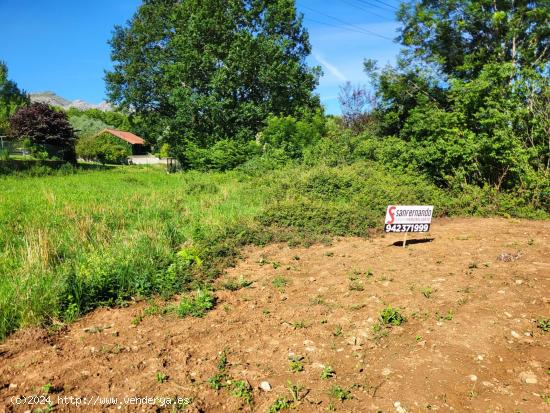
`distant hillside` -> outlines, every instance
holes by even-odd
[[[31,93],[30,96],[32,102],[39,102],[46,103],[53,106],[61,107],[65,109],[76,108],[84,110],[89,109],[98,109],[104,111],[112,111],[113,107],[109,103],[104,101],[97,104],[92,104],[79,99],[70,101],[50,91],[41,92]]]

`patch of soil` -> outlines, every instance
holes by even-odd
[[[335,239],[331,245],[316,245],[309,248],[291,248],[282,244],[244,249],[242,261],[218,280],[217,306],[202,318],[178,318],[175,314],[147,316],[137,323],[148,303],[142,302],[119,309],[99,309],[55,334],[37,329],[26,329],[13,334],[0,348],[0,400],[6,412],[25,411],[44,406],[17,405],[12,402],[16,396],[49,395],[55,411],[142,411],[175,410],[174,405],[164,408],[127,399],[132,396],[147,397],[192,398],[186,411],[267,411],[278,396],[292,402],[288,381],[301,388],[293,405],[296,411],[394,412],[463,411],[482,412],[550,412],[550,405],[543,398],[550,394],[550,334],[537,326],[540,319],[550,317],[550,222],[503,219],[441,219],[433,224],[429,235],[408,236],[412,239],[433,238],[431,242],[409,244],[406,248],[392,245],[403,237],[395,234],[369,239],[349,238]],[[407,320],[400,325],[380,326],[378,317],[386,306],[398,307]],[[245,380],[252,387],[252,404],[236,396],[235,380]],[[253,282],[250,287],[231,292],[220,287],[228,280],[242,277]],[[85,408],[59,402],[65,397],[90,397]],[[289,355],[302,364],[303,371],[290,371]],[[219,373],[221,389],[215,391],[207,381]],[[220,353],[226,349],[228,366],[218,370]],[[322,380],[322,370],[330,365],[336,376]],[[262,381],[268,381],[272,391],[258,389]]]

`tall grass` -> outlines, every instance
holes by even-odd
[[[397,174],[371,162],[336,167],[318,166],[290,166],[274,171],[260,171],[217,173],[188,172],[168,175],[161,169],[131,166],[99,171],[81,171],[63,176],[22,177],[8,176],[0,179],[0,340],[21,326],[47,323],[56,319],[71,320],[98,306],[119,304],[133,297],[157,294],[168,296],[175,293],[200,287],[236,258],[240,246],[251,243],[261,244],[276,240],[300,240],[329,235],[367,235],[369,228],[380,226],[388,203],[431,203],[440,215],[474,214],[488,215],[506,212],[520,216],[548,218],[548,214],[519,204],[513,197],[474,187],[455,192],[442,191],[419,176]]]
[[[258,215],[269,192],[252,188],[251,183],[229,174],[190,173],[169,175],[159,169],[127,167],[110,171],[82,173],[66,176],[49,176],[38,178],[5,178],[1,180],[0,219],[0,339],[20,326],[35,324],[49,318],[73,318],[98,305],[115,303],[137,294],[145,295],[181,290],[183,286],[179,280],[187,268],[184,261],[177,269],[178,252],[185,248],[197,248],[197,241],[212,238],[238,223],[246,223]],[[165,274],[172,267],[171,278]]]

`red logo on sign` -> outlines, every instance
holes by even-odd
[[[393,224],[393,223],[395,219],[395,213],[396,207],[394,206],[390,206],[388,209],[388,213],[390,217],[390,220],[386,223],[389,224]]]

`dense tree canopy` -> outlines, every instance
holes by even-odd
[[[7,66],[4,62],[0,61],[0,135],[6,133],[9,125],[9,117],[21,106],[29,103],[29,97],[24,91],[20,90],[15,82],[8,79],[8,70]]]
[[[446,75],[463,79],[471,79],[476,77],[486,64],[509,62],[522,69],[536,69],[540,71],[547,69],[550,58],[550,3],[546,0],[423,0],[418,2],[402,4],[398,17],[402,24],[400,40],[406,48],[406,55],[412,59],[419,59],[426,63],[435,63]]]
[[[302,19],[297,14],[293,0],[146,0],[133,17],[126,27],[117,27],[111,41],[114,69],[105,76],[111,101],[139,113],[162,140],[171,144],[175,152],[185,159],[185,151],[190,143],[204,148],[224,139],[244,141],[251,140],[264,124],[269,114],[293,115],[300,109],[317,107],[319,102],[312,92],[317,83],[319,71],[306,65],[305,58],[310,52],[308,34],[302,26]]]
[[[502,189],[521,188],[532,193],[542,193],[540,188],[549,187],[550,146],[550,84],[549,80],[550,34],[550,5],[547,0],[535,1],[485,0],[478,1],[464,0],[441,1],[425,0],[403,5],[398,14],[402,24],[400,40],[404,48],[397,66],[379,70],[366,60],[365,68],[374,81],[377,93],[376,109],[382,134],[389,137],[394,149],[393,163],[421,169],[441,185],[464,182],[481,185],[488,184]]]

